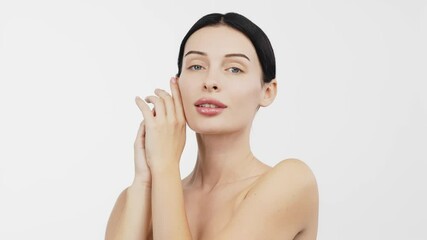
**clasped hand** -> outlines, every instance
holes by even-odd
[[[185,143],[186,137],[186,123],[179,87],[177,81],[178,79],[173,77],[170,81],[171,94],[161,89],[155,89],[155,95],[146,97],[144,102],[140,97],[136,97],[135,101],[142,113],[144,119],[141,124],[135,142],[135,178],[142,179],[148,183],[151,183],[151,175],[153,172],[160,171],[173,167],[179,167],[179,163]],[[147,103],[152,103],[154,106],[152,111]]]

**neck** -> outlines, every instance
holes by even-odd
[[[249,138],[249,130],[242,132],[236,132],[232,133],[215,135],[211,134],[196,134],[199,151],[196,164],[191,176],[191,185],[211,189],[215,188],[215,186],[222,184],[230,183],[245,179],[256,175],[256,164],[260,164],[260,163],[251,152]]]

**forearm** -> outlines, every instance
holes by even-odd
[[[191,240],[191,234],[189,228],[185,211],[184,199],[182,185],[180,177],[179,167],[177,166],[174,168],[159,172],[152,172],[153,176],[152,181],[152,215],[154,240],[168,240],[172,239],[177,240]]]
[[[140,183],[134,182],[131,186],[124,190],[120,195],[114,207],[107,225],[106,236],[106,240],[120,240],[124,239],[129,240],[146,240],[150,231],[151,215],[151,188],[148,186]]]

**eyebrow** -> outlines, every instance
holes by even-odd
[[[249,61],[250,61],[249,56],[248,58],[245,54],[237,53],[229,53],[231,54],[226,54],[225,57],[242,57],[248,60]],[[193,50],[188,52],[183,56],[185,57],[191,54],[196,54],[204,56],[207,56],[207,53],[199,51],[193,51]]]
[[[239,53],[233,53],[231,54],[226,54],[225,57],[241,57],[245,58],[249,61],[250,61],[249,57],[246,56],[246,55]]]
[[[207,56],[207,53],[206,53],[199,51],[191,51],[187,52],[184,56],[185,57],[189,55],[190,54],[199,54],[197,55]]]

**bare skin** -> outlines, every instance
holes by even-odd
[[[279,239],[288,240],[315,240],[317,233],[318,209],[318,191],[315,178],[309,167],[302,161],[295,159],[284,160],[272,167],[265,165],[253,155],[250,148],[249,139],[252,122],[259,107],[265,107],[273,102],[277,91],[277,83],[275,79],[267,84],[260,84],[261,68],[257,55],[250,41],[240,32],[225,26],[204,27],[191,36],[186,45],[182,74],[179,79],[171,78],[171,94],[159,89],[155,91],[156,96],[148,96],[145,101],[154,104],[155,114],[142,99],[135,99],[144,117],[135,141],[135,179],[132,185],[120,195],[111,215],[107,228],[106,239],[117,239],[136,240],[146,239],[237,240]],[[183,180],[180,175],[179,164],[185,143],[185,128],[187,124],[196,132],[198,147],[197,163],[192,173]],[[195,105],[195,101],[204,97],[216,98],[228,106],[223,112],[213,117],[200,114]]]
[[[239,234],[248,234],[250,237],[233,238],[237,239],[316,239],[317,231],[317,207],[318,201],[317,192],[317,188],[309,170],[305,164],[299,160],[293,159],[283,161],[273,168],[258,162],[256,167],[257,175],[243,179],[239,181],[231,183],[223,184],[212,190],[204,189],[200,186],[195,186],[191,181],[191,175],[183,180],[186,211],[192,235],[192,239],[213,239],[232,222],[236,223],[236,228],[240,228],[243,230]],[[299,199],[298,203],[289,204],[287,207],[296,209],[299,211],[290,211],[284,214],[287,217],[281,217],[282,221],[271,221],[259,220],[263,216],[258,213],[262,210],[265,214],[267,219],[273,216],[274,211],[279,211],[280,207],[272,205],[268,205],[260,206],[259,200],[268,201],[273,199],[278,196],[277,191],[283,191],[287,184],[278,182],[274,185],[272,184],[276,179],[285,181],[292,178],[291,176],[275,176],[273,175],[285,174],[290,171],[297,171],[292,173],[293,175],[302,174],[309,178],[305,184],[307,184],[303,194],[306,199]],[[301,223],[298,227],[290,227],[285,224],[290,222]],[[258,197],[256,196],[258,192],[265,195]],[[244,222],[238,219],[245,218]],[[258,208],[255,212],[252,208]],[[287,183],[291,185],[294,183]]]

